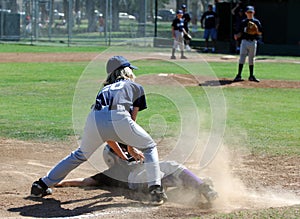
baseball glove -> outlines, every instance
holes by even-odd
[[[257,26],[254,22],[250,21],[249,21],[247,25],[246,32],[247,34],[254,35],[259,35],[261,34],[260,31],[259,31]]]

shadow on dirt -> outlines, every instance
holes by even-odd
[[[234,83],[233,80],[227,79],[221,79],[219,80],[212,80],[206,81],[202,83],[199,84],[199,86],[221,86],[228,85]]]
[[[88,198],[79,199],[75,199],[63,202],[54,198],[37,198],[27,197],[23,199],[31,200],[38,203],[32,205],[28,205],[20,207],[7,209],[11,212],[18,212],[21,216],[42,218],[61,217],[67,217],[78,216],[89,213],[103,211],[112,208],[123,208],[136,206],[140,206],[145,205],[141,202],[131,202],[126,203],[112,202],[114,197],[123,195],[125,198],[137,201],[136,196],[138,195],[130,194],[133,193],[127,190],[115,189],[116,190],[107,191],[99,195]],[[81,203],[83,204],[79,207],[72,208],[71,206],[76,203]],[[141,196],[138,198],[141,199]]]

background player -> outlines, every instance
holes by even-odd
[[[240,55],[238,69],[238,73],[234,79],[235,82],[241,81],[243,80],[241,75],[242,73],[244,62],[245,64],[246,57],[248,54],[249,68],[250,76],[248,77],[249,81],[259,82],[260,80],[255,77],[254,74],[254,58],[256,54],[257,46],[257,40],[261,38],[262,32],[262,26],[259,20],[254,17],[255,11],[253,6],[247,6],[245,12],[247,18],[242,21],[240,25],[238,33],[234,35],[234,39],[237,40],[240,38],[241,40]],[[256,26],[257,31],[254,34],[252,31],[250,27],[249,29],[249,24],[250,22],[254,23]]]
[[[186,10],[187,6],[184,4],[182,4],[182,8],[183,14],[182,18],[184,21],[184,28],[187,34],[188,32],[189,34],[189,23],[191,20],[191,18],[188,12],[186,12]],[[190,39],[191,41],[190,37],[187,36],[189,35],[184,34],[184,42],[186,50],[189,51],[191,50],[190,45]]]
[[[68,173],[84,162],[105,142],[106,142],[116,151],[121,155],[122,159],[127,159],[117,142],[121,142],[129,147],[133,146],[140,149],[143,153],[145,160],[145,164],[147,175],[147,183],[152,203],[158,205],[163,204],[167,197],[161,185],[161,181],[158,154],[156,144],[149,134],[135,122],[138,112],[147,108],[144,90],[142,86],[132,81],[133,75],[132,69],[136,69],[136,67],[131,65],[128,60],[121,56],[114,56],[108,60],[106,68],[108,75],[103,87],[97,95],[95,103],[87,118],[81,143],[79,147],[49,171],[47,175],[34,182],[31,189],[31,197],[43,197],[52,193],[50,187],[58,183],[66,177]]]
[[[204,28],[204,34],[203,38],[205,39],[205,47],[203,52],[208,52],[209,43],[209,39],[211,36],[212,42],[212,50],[210,50],[214,53],[215,52],[217,36],[217,31],[219,24],[219,19],[217,13],[213,11],[213,7],[212,5],[208,5],[208,10],[205,12],[203,14],[200,20],[201,24],[201,28]]]
[[[184,28],[184,20],[182,19],[183,13],[183,11],[182,10],[178,10],[175,18],[172,23],[172,36],[174,40],[173,45],[171,59],[176,59],[175,52],[177,47],[179,46],[181,53],[181,59],[188,59],[186,58],[188,57],[184,56],[184,38],[183,38],[185,33],[187,34]]]

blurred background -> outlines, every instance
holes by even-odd
[[[176,10],[181,9],[181,5],[185,4],[192,20],[189,24],[190,32],[193,37],[191,45],[195,48],[200,48],[203,43],[203,30],[200,26],[201,15],[207,10],[207,5],[212,4],[214,9],[220,17],[220,24],[218,32],[218,47],[221,51],[230,52],[234,44],[233,35],[233,30],[235,23],[235,15],[232,11],[237,5],[241,8],[247,5],[254,5],[256,9],[256,15],[262,23],[264,28],[264,37],[262,41],[265,49],[279,53],[283,50],[299,53],[300,39],[300,32],[298,26],[297,12],[300,8],[300,1],[295,0],[201,0],[106,0],[0,0],[0,41],[18,41],[24,43],[38,44],[47,43],[63,43],[69,46],[73,45],[106,46],[117,45],[128,42],[135,43],[142,46],[170,47],[172,43],[171,30],[171,24],[176,15]],[[281,45],[281,47],[275,47],[271,45]]]

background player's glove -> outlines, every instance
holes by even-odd
[[[260,35],[261,33],[258,29],[257,25],[255,23],[251,21],[249,21],[247,25],[246,32],[247,34],[254,35]]]

